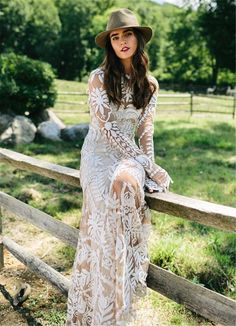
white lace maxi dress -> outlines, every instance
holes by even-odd
[[[144,189],[145,179],[147,175],[151,176],[159,170],[154,162],[153,139],[153,120],[157,96],[157,91],[152,97],[143,115],[142,110],[136,110],[132,103],[132,93],[126,83],[122,82],[122,98],[123,104],[119,109],[114,105],[110,105],[103,84],[104,71],[100,67],[91,73],[89,81],[89,98],[91,121],[88,134],[85,139],[81,153],[81,184],[83,191],[83,198],[82,217],[80,225],[80,234],[72,274],[72,283],[68,297],[67,326],[112,326],[125,325],[125,321],[132,316],[132,305],[135,295],[141,296],[146,294],[146,279],[149,262],[147,248],[147,242],[151,225],[149,210],[144,199]],[[135,144],[134,138],[135,130],[137,131],[139,146]],[[157,81],[153,77],[149,77],[156,83],[158,89]]]

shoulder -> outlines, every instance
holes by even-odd
[[[101,67],[99,67],[95,69],[90,73],[89,80],[89,84],[92,83],[100,81],[100,83],[102,83],[103,85],[104,79],[104,69]]]
[[[147,76],[150,83],[154,84],[156,87],[156,92],[160,91],[159,90],[159,84],[157,79],[153,76],[149,74]]]

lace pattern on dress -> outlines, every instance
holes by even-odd
[[[153,132],[153,122],[157,97],[157,91],[152,97],[143,114],[134,108],[131,102],[132,96],[131,90],[124,83],[122,86],[123,106],[118,108],[109,103],[103,84],[104,71],[100,68],[92,72],[89,79],[89,101],[91,120],[89,131],[85,139],[81,153],[81,164],[80,169],[83,198],[82,216],[80,224],[80,234],[72,272],[72,285],[69,290],[68,301],[67,326],[117,326],[126,325],[126,322],[135,318],[135,312],[133,308],[133,302],[136,298],[146,294],[146,280],[149,261],[147,243],[151,228],[150,212],[145,201],[144,187],[146,178],[162,169],[154,161]],[[134,134],[137,130],[138,146],[134,140]]]

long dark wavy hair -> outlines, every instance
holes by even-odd
[[[151,98],[156,89],[156,85],[148,80],[147,76],[148,66],[149,60],[147,55],[144,50],[145,42],[141,32],[137,29],[133,28],[132,29],[137,39],[137,49],[132,59],[130,80],[126,77],[123,65],[119,59],[116,55],[112,47],[109,36],[107,38],[105,50],[106,52],[105,57],[101,65],[104,70],[104,85],[110,102],[118,105],[118,107],[121,105],[122,101],[121,79],[123,77],[126,83],[130,85],[130,86],[133,91],[133,105],[138,109],[145,109]]]

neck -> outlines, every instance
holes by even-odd
[[[122,64],[123,64],[124,68],[126,74],[130,74],[131,72],[131,60],[129,59],[124,59],[126,60],[121,60]]]

